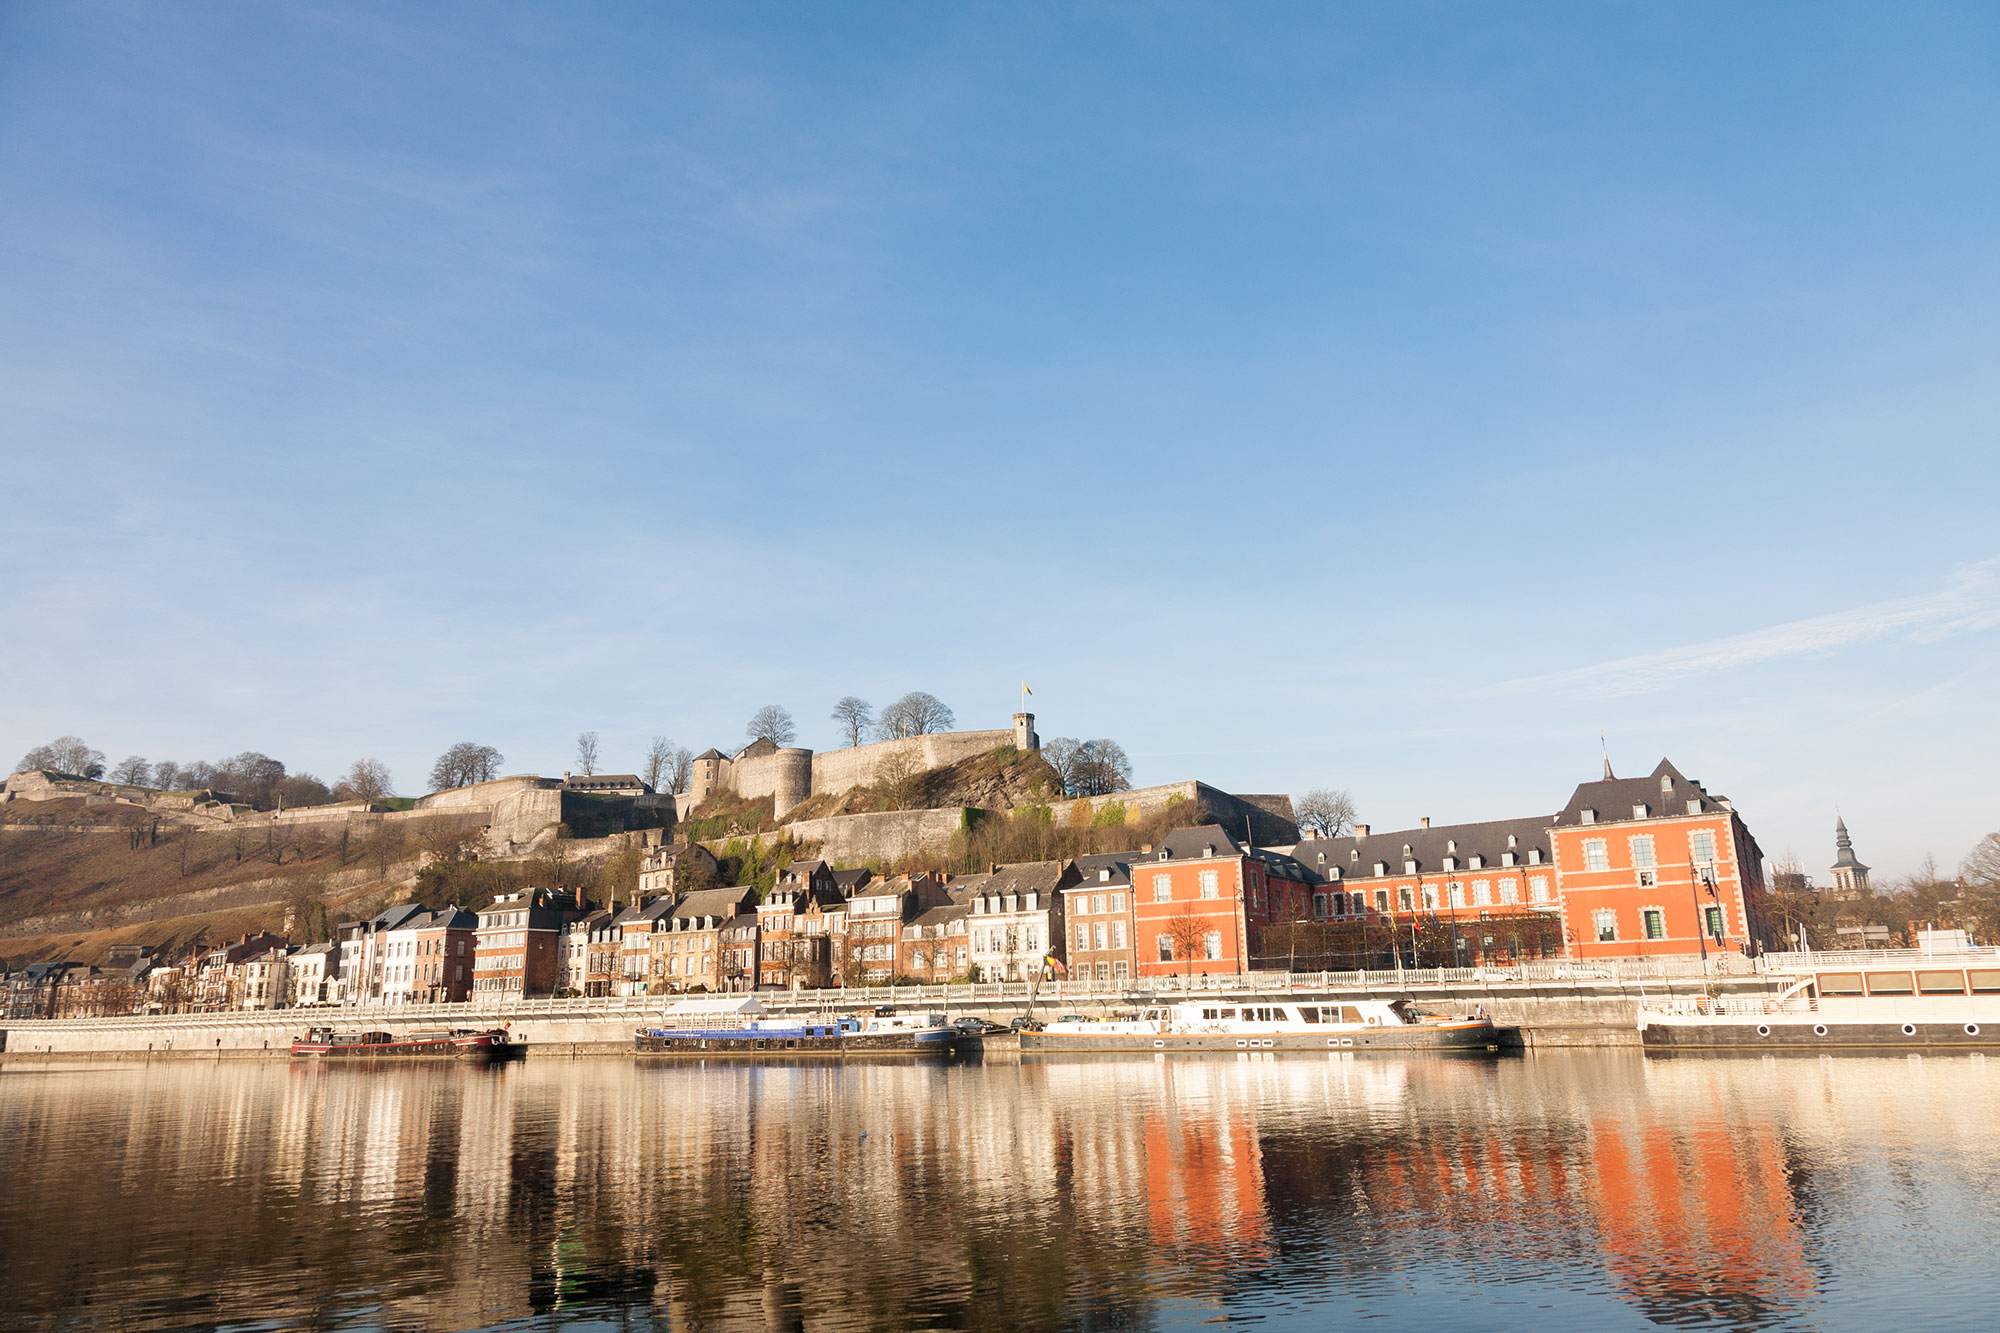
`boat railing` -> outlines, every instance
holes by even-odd
[[[1658,1000],[1646,1006],[1650,1012],[1716,1017],[1752,1017],[1776,1014],[1817,1013],[1817,1002],[1806,995],[1785,999],[1748,997],[1694,996]]]

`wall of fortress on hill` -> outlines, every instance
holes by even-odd
[[[919,772],[936,770],[1011,745],[1023,751],[1040,750],[1032,713],[1018,713],[1010,729],[932,733],[817,753],[802,747],[779,747],[760,741],[727,758],[712,750],[696,759],[689,790],[675,799],[681,816],[712,795],[724,791],[745,799],[772,798],[777,818],[815,794],[842,794],[856,787],[871,786],[899,767]]]

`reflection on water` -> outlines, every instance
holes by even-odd
[[[1983,1059],[1652,1062],[1621,1052],[1492,1061],[1335,1057],[1168,1062],[1077,1061],[939,1068],[636,1065],[627,1061],[535,1061],[493,1069],[341,1069],[259,1064],[127,1066],[0,1074],[7,1189],[0,1215],[0,1310],[11,1327],[259,1324],[464,1329],[502,1324],[773,1328],[1128,1328],[1239,1321],[1306,1328],[1374,1316],[1388,1327],[1840,1327],[1983,1324],[2000,1286],[1987,1255],[1999,1206],[1992,1146],[2000,1084]]]

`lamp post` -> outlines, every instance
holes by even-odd
[[[1707,932],[1703,909],[1696,880],[1691,880],[1690,890],[1696,911],[1695,918],[1696,930],[1701,962],[1701,969],[1705,986],[1708,978],[1706,943]],[[1705,882],[1712,896],[1714,892],[1713,881],[1708,871],[1704,868],[1698,872],[1700,882]]]

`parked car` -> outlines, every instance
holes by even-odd
[[[1038,1032],[1044,1030],[1045,1025],[1042,1021],[1032,1017],[1024,1015],[1013,1019],[1009,1025],[1010,1029],[1017,1032],[1024,1031]]]
[[[894,1016],[897,1011],[895,1006],[891,1005],[876,1006],[873,1010],[873,1016],[878,1017],[885,1017]]]
[[[954,1027],[963,1034],[971,1036],[984,1036],[995,1031],[1006,1031],[1007,1029],[976,1016],[965,1016],[954,1021]]]
[[[1074,1014],[1067,1014],[1060,1017],[1057,1021],[1063,1023],[1082,1023],[1090,1021],[1085,1016]]]

